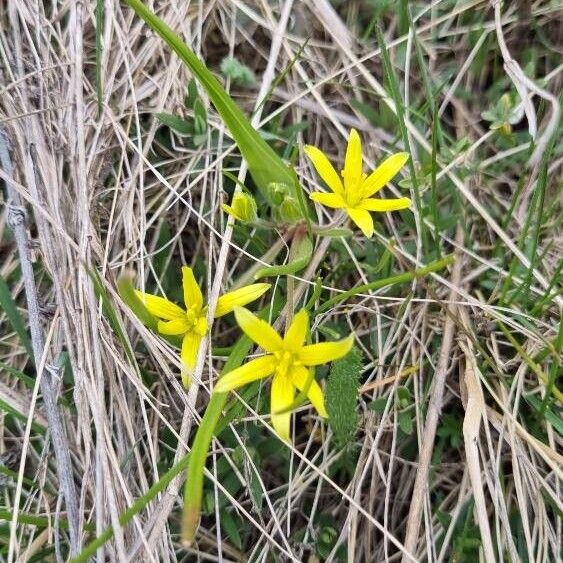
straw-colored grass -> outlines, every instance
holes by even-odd
[[[252,185],[232,139],[200,88],[199,95],[207,111],[207,136],[201,145],[161,124],[160,111],[192,121],[195,112],[184,104],[190,72],[123,2],[101,0],[101,114],[97,100],[96,3],[11,0],[0,7],[0,125],[14,173],[2,166],[5,212],[0,223],[0,431],[0,561],[63,560],[111,527],[113,534],[96,553],[95,561],[478,561],[557,561],[561,546],[561,394],[556,381],[561,350],[561,155],[558,100],[561,84],[561,9],[555,1],[505,2],[479,0],[415,2],[300,0],[229,0],[153,3],[153,8],[218,75],[223,57],[234,56],[253,70],[257,83],[243,87],[223,76],[225,86],[263,132],[281,155],[288,144],[316,144],[340,164],[350,127],[359,130],[370,167],[408,142],[417,174],[420,203],[411,213],[377,214],[377,233],[369,243],[356,228],[352,238],[318,238],[311,263],[286,284],[284,276],[270,279],[284,303],[287,289],[296,305],[310,299],[318,276],[322,277],[321,305],[337,293],[456,254],[453,267],[402,284],[362,293],[335,304],[315,318],[314,330],[355,332],[363,357],[357,436],[345,451],[336,448],[329,428],[304,404],[295,416],[293,446],[277,440],[262,402],[268,389],[246,401],[237,422],[212,444],[204,493],[204,513],[195,543],[185,548],[179,541],[183,472],[123,526],[119,517],[186,454],[226,356],[206,345],[189,391],[180,385],[178,351],[143,326],[117,296],[116,277],[134,270],[138,286],[176,298],[180,265],[194,265],[210,304],[245,274],[284,233],[233,230],[220,207],[234,188],[223,169]],[[23,209],[40,315],[29,317],[25,273],[8,218]],[[71,456],[66,470],[46,428],[52,423],[38,373],[50,381]],[[491,128],[484,114],[507,92],[513,100],[511,133]],[[214,325],[212,346],[231,347],[240,334],[231,320]],[[296,165],[304,190],[322,189],[322,183],[300,149]],[[31,358],[15,316],[44,339],[43,357]],[[379,22],[403,109],[399,113],[374,25]],[[403,169],[407,182],[386,187],[387,196],[409,195],[418,202],[409,167]],[[99,302],[91,269],[98,273],[114,317]],[[333,210],[316,207],[318,224],[333,225]],[[78,519],[67,508],[74,487]],[[135,355],[131,362],[119,326]],[[284,243],[278,263],[288,258]],[[22,202],[7,201],[11,190]]]

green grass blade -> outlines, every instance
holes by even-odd
[[[391,62],[383,34],[380,27],[376,26],[378,42],[383,60],[386,78],[390,86],[392,96],[395,104],[397,120],[402,140],[406,151],[412,155],[409,138],[405,122],[403,103],[399,90],[398,81]],[[412,158],[409,158],[408,162],[415,199],[416,207],[420,217],[421,236],[424,249],[426,253],[429,249],[425,224],[423,218],[422,200],[417,176],[417,172]]]
[[[33,357],[33,353],[30,339],[23,320],[12,297],[11,292],[4,278],[0,274],[0,308],[3,309],[14,330],[18,335],[22,343],[30,357]]]

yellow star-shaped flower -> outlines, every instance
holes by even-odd
[[[159,318],[158,331],[164,335],[183,335],[181,351],[182,371],[182,381],[187,387],[190,382],[190,372],[194,369],[197,362],[197,355],[201,340],[206,334],[208,330],[207,313],[207,306],[204,306],[202,291],[196,281],[191,267],[183,266],[182,271],[182,280],[185,309],[165,298],[135,290],[137,295],[150,313]],[[264,283],[256,283],[227,293],[219,297],[214,314],[214,319],[232,312],[235,307],[247,304],[259,298],[270,288],[270,284]]]
[[[320,176],[332,191],[332,193],[314,192],[309,195],[311,199],[328,207],[344,209],[352,221],[361,229],[365,236],[369,238],[373,235],[374,225],[370,212],[381,212],[399,210],[407,208],[411,205],[411,200],[405,197],[396,199],[381,199],[372,197],[388,183],[399,171],[409,158],[408,154],[403,152],[394,154],[387,158],[369,175],[363,173],[363,163],[361,139],[355,129],[351,129],[346,152],[344,167],[340,177],[324,153],[312,145],[307,145],[304,150]]]
[[[267,354],[252,360],[224,375],[218,382],[215,388],[216,392],[226,392],[273,374],[271,390],[271,416],[272,424],[278,435],[285,441],[290,441],[290,427],[291,413],[290,408],[294,401],[296,389],[304,392],[321,417],[327,418],[323,393],[310,367],[327,363],[345,356],[351,349],[354,339],[353,334],[342,340],[335,342],[327,342],[305,345],[305,341],[309,327],[308,312],[304,308],[296,314],[283,338],[265,321],[260,319],[243,307],[236,307],[234,311],[237,322],[245,334],[265,350]]]

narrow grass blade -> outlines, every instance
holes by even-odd
[[[392,96],[395,104],[397,120],[405,149],[412,155],[409,138],[405,122],[403,103],[398,86],[398,81],[391,62],[383,34],[379,25],[376,28],[378,41],[383,60],[386,77],[390,86]],[[417,211],[421,219],[420,221],[421,235],[424,250],[427,252],[428,248],[428,243],[425,225],[423,219],[423,215],[422,200],[417,176],[417,172],[412,158],[409,158],[408,163],[410,171]]]
[[[12,297],[11,292],[4,278],[0,274],[0,308],[3,309],[14,330],[17,334],[30,357],[33,357],[33,353],[30,339],[23,320]]]

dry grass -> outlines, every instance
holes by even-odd
[[[228,445],[216,440],[208,465],[209,493],[218,502],[221,490],[244,524],[240,549],[225,530],[219,509],[203,519],[197,543],[187,551],[178,544],[179,480],[123,529],[117,517],[184,453],[203,412],[222,361],[205,348],[192,389],[186,394],[177,378],[179,362],[174,350],[143,327],[121,303],[113,287],[120,272],[135,270],[138,283],[153,288],[181,263],[196,264],[205,272],[210,302],[261,257],[225,225],[222,167],[236,167],[230,136],[210,107],[208,141],[198,149],[161,127],[154,115],[162,111],[191,117],[183,102],[189,75],[175,55],[125,6],[114,0],[104,1],[102,62],[103,94],[102,115],[96,114],[95,3],[11,1],[0,7],[0,124],[10,141],[15,172],[8,180],[26,204],[45,343],[45,363],[63,395],[60,402],[79,498],[80,527],[92,524],[83,540],[113,525],[115,537],[98,552],[97,561],[229,561],[314,560],[323,533],[331,534],[326,561],[472,560],[470,540],[477,538],[482,560],[557,561],[561,544],[561,437],[548,418],[538,418],[525,398],[531,394],[542,401],[546,387],[537,374],[550,374],[558,360],[559,297],[535,311],[558,271],[561,250],[559,197],[560,151],[552,154],[545,191],[545,211],[535,251],[520,241],[542,169],[535,155],[527,166],[527,127],[537,115],[539,139],[548,140],[558,110],[548,104],[560,93],[560,12],[556,1],[507,3],[496,10],[485,0],[415,4],[416,33],[434,85],[444,85],[436,98],[445,135],[438,163],[438,209],[449,214],[440,234],[441,251],[456,250],[458,267],[387,293],[364,294],[318,317],[320,326],[347,325],[361,338],[364,360],[357,457],[352,469],[334,471],[344,456],[321,437],[318,419],[305,416],[297,419],[294,446],[287,450],[282,471],[263,458],[257,466],[250,427],[266,438],[272,432],[256,401],[248,404],[243,424],[235,425]],[[327,0],[279,1],[218,0],[211,2],[154,2],[158,13],[216,71],[223,57],[234,54],[260,77],[254,89],[231,88],[249,113],[309,37],[303,53],[253,120],[270,130],[308,121],[297,142],[316,144],[338,159],[350,126],[360,129],[371,164],[400,142],[396,126],[373,125],[357,108],[360,101],[383,113],[393,107],[373,33],[360,42],[370,2],[338,2],[336,11]],[[0,503],[15,520],[17,512],[50,516],[53,528],[20,524],[0,533],[1,560],[26,562],[36,553],[42,561],[66,553],[67,539],[56,523],[65,514],[50,442],[32,429],[31,422],[46,424],[41,399],[5,366],[35,376],[33,365],[6,315],[0,311],[0,398],[27,416],[27,422],[0,411],[0,462],[18,475],[5,478]],[[413,156],[420,161],[430,153],[432,130],[413,38],[397,10],[386,10],[383,18],[390,54],[399,74]],[[513,145],[503,145],[480,116],[491,104],[491,82],[503,74],[500,41],[515,60],[534,54],[532,75],[543,90],[526,104]],[[373,279],[364,241],[358,233],[335,250],[326,238],[320,241],[311,266],[295,279],[295,298],[309,296],[320,265],[327,295]],[[433,238],[433,215],[416,213],[408,226],[395,215],[382,216],[377,242],[394,245],[395,269],[410,270],[431,260],[423,247],[422,228]],[[26,318],[20,262],[5,217],[0,220],[1,273]],[[98,270],[137,355],[133,365],[98,303],[88,268]],[[396,392],[406,385],[412,394],[413,435],[401,432]],[[217,472],[225,458],[245,485],[233,496]],[[306,190],[319,182],[302,155],[298,167]],[[236,338],[231,324],[217,325],[216,340],[227,346]],[[504,283],[526,289],[511,302],[501,297]],[[246,491],[249,479],[263,492],[261,508]],[[382,411],[373,412],[367,404],[381,397],[389,398]],[[497,88],[498,97],[514,86],[506,75]],[[445,154],[463,137],[468,142],[447,160]],[[448,420],[459,444],[443,437]],[[521,350],[511,345],[499,323],[517,339]],[[322,210],[318,222],[330,224],[332,215]],[[163,253],[162,228],[172,232]]]

